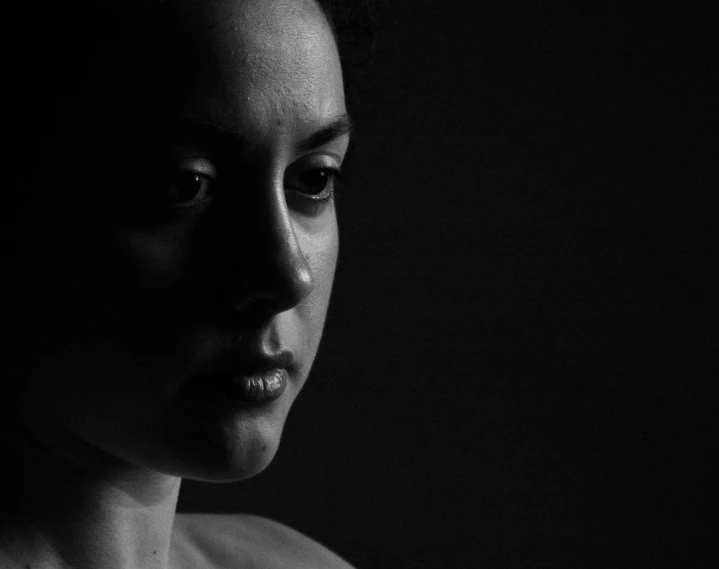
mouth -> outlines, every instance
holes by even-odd
[[[194,399],[202,400],[219,398],[248,406],[265,404],[280,398],[286,389],[289,382],[289,371],[293,365],[293,355],[289,352],[282,352],[276,355],[249,359],[236,360],[212,371],[191,377],[186,383],[185,396]]]
[[[226,373],[217,373],[196,377],[194,381],[201,381],[206,388],[235,401],[248,404],[261,404],[278,399],[285,391],[288,381],[288,371],[283,368],[276,368],[260,373],[245,375]]]

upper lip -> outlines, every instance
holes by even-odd
[[[294,356],[291,351],[285,350],[272,353],[265,352],[261,350],[236,352],[223,359],[218,365],[213,365],[209,373],[231,373],[243,375],[250,375],[264,373],[276,369],[289,368],[294,365]]]

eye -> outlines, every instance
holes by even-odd
[[[294,169],[287,174],[286,179],[286,183],[287,189],[301,194],[305,197],[315,201],[329,201],[334,195],[337,182],[340,177],[340,169],[333,166],[319,166],[315,167],[309,166],[305,166]]]
[[[164,188],[164,198],[166,202],[175,207],[182,208],[186,208],[196,206],[201,204],[210,198],[210,192],[214,179],[207,174],[189,171],[178,170],[171,175]]]
[[[315,169],[302,172],[297,176],[308,193],[314,195],[322,193],[327,187],[334,180],[335,172],[325,168]]]

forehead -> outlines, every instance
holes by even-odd
[[[47,54],[55,56],[56,65],[45,66],[56,71],[58,89],[51,91],[57,97],[56,112],[47,137],[54,150],[84,148],[109,160],[119,148],[141,151],[165,136],[167,121],[183,115],[241,135],[264,149],[278,141],[278,136],[305,138],[346,113],[340,63],[332,30],[315,0],[132,0],[117,3],[95,3],[106,25],[80,28],[53,27],[54,35],[76,37],[78,49],[55,50],[47,40]]]
[[[334,37],[321,10],[313,1],[282,1],[236,0],[217,3],[204,3],[196,15],[191,8],[186,15],[192,17],[186,31],[192,50],[187,53],[187,63],[193,70],[183,111],[203,120],[221,125],[231,130],[244,131],[310,127],[312,123],[329,121],[345,111],[341,71]]]

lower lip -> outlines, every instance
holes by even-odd
[[[230,373],[218,373],[195,377],[192,381],[192,398],[198,397],[203,398],[208,396],[213,397],[219,396],[223,398],[247,405],[259,405],[276,400],[284,393],[288,383],[288,373],[286,369],[279,368],[260,373],[248,375],[234,375]]]

